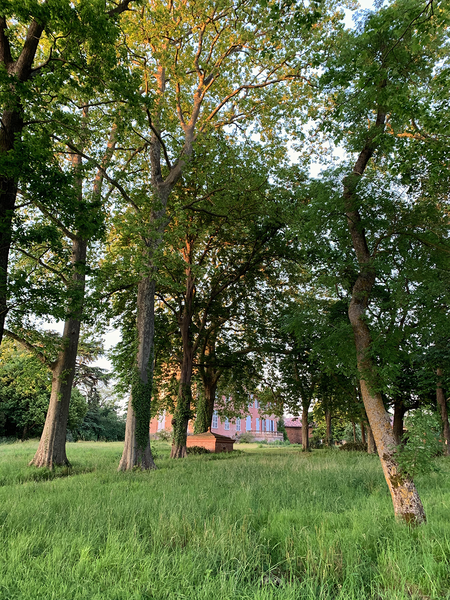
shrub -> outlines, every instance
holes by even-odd
[[[425,474],[439,469],[432,459],[442,453],[442,444],[440,440],[441,432],[441,424],[437,414],[421,409],[415,411],[405,419],[405,424],[407,429],[407,433],[404,437],[404,443],[396,449],[396,457],[401,470],[403,473],[413,477],[419,474]]]
[[[167,429],[163,429],[159,431],[158,431],[156,435],[158,439],[162,441],[171,442],[172,440],[173,435],[172,431],[166,430]]]
[[[199,446],[191,446],[186,449],[188,455],[197,455],[210,454],[209,450],[203,447]]]
[[[236,441],[238,443],[251,443],[254,441],[254,437],[249,433],[247,432],[243,432]]]
[[[353,442],[348,442],[340,446],[340,450],[351,451],[356,451],[367,452],[367,444],[362,442],[355,442],[351,441]]]

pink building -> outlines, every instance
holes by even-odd
[[[250,400],[247,413],[239,417],[231,419],[220,417],[215,410],[212,421],[211,432],[237,439],[243,434],[247,433],[254,437],[255,441],[269,440],[267,441],[283,440],[283,435],[277,431],[279,418],[274,415],[261,415],[259,401],[250,396]],[[161,415],[152,419],[150,423],[150,434],[154,435],[163,430],[172,431],[172,415],[166,412]],[[188,435],[193,433],[193,422],[190,420],[188,428]]]

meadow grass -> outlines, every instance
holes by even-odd
[[[122,447],[119,443],[68,443],[68,455],[73,467],[49,472],[26,466],[38,444],[29,442],[0,446],[0,600],[94,600],[248,600],[414,600],[450,598],[450,464],[447,458],[439,461],[442,470],[417,481],[429,522],[416,529],[394,522],[392,505],[377,457],[336,451],[315,451],[304,455],[296,448],[276,448],[241,445],[239,454],[194,456],[176,462],[168,459],[168,444],[156,443],[158,471],[122,473],[116,471]]]

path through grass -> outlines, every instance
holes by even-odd
[[[417,600],[450,598],[450,462],[441,460],[442,472],[417,481],[430,522],[414,531],[393,521],[391,502],[377,458],[357,453],[317,451],[306,455],[295,449],[240,446],[245,453],[218,459],[213,456],[198,456],[179,461],[168,460],[168,446],[158,444],[158,472],[116,473],[122,444],[85,443],[68,445],[68,454],[73,463],[72,469],[51,473],[26,466],[35,451],[36,443],[0,445],[0,600],[248,600]]]

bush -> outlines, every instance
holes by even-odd
[[[173,432],[165,429],[161,429],[163,430],[158,431],[155,437],[159,440],[167,442],[172,442]]]
[[[340,450],[350,451],[354,451],[367,452],[367,444],[362,442],[355,442],[351,441],[353,442],[348,442],[340,446]]]
[[[186,449],[188,455],[197,455],[210,454],[209,450],[203,447],[199,446],[191,446]]]
[[[254,436],[247,432],[243,432],[236,441],[236,443],[250,443],[254,442]]]
[[[425,474],[439,469],[432,459],[442,453],[441,430],[441,423],[439,418],[436,413],[432,413],[426,410],[418,409],[405,419],[405,424],[407,429],[407,433],[404,437],[404,443],[396,449],[396,457],[401,470],[403,474],[414,477],[418,474]]]

